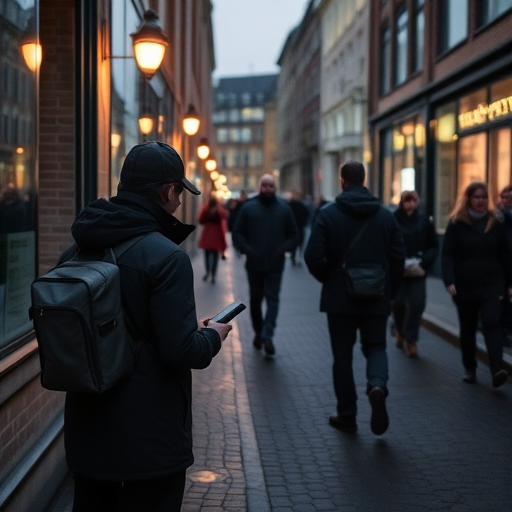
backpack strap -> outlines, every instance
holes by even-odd
[[[357,243],[361,238],[363,234],[371,223],[372,219],[378,214],[378,210],[363,224],[359,230],[356,235],[352,240],[348,248],[345,253],[343,260],[343,265],[345,265],[346,258],[350,251],[354,248]]]
[[[133,238],[127,240],[119,244],[114,247],[110,247],[105,250],[105,254],[104,261],[108,261],[113,263],[117,265],[117,260],[124,254],[133,246],[142,239],[149,235],[147,234],[137,236]]]

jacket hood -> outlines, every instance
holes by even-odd
[[[365,218],[375,213],[380,209],[381,205],[379,200],[369,192],[367,188],[363,186],[352,185],[345,188],[342,193],[335,198],[336,205],[345,213],[354,217]]]
[[[72,236],[80,247],[95,249],[114,246],[134,237],[155,232],[159,232],[178,245],[182,242],[195,230],[195,226],[184,224],[153,202],[137,194],[126,192],[119,192],[119,194],[108,201],[104,199],[99,199],[92,202],[79,213],[71,228]]]

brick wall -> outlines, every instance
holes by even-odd
[[[39,188],[38,218],[39,226],[39,273],[43,273],[49,268],[54,265],[60,254],[72,241],[70,229],[75,213],[75,70],[74,2],[63,2],[59,0],[41,0],[40,21],[40,37],[43,48],[43,58],[40,74],[40,109]]]

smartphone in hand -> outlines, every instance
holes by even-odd
[[[243,303],[239,302],[234,302],[225,308],[210,319],[210,321],[220,323],[228,323],[240,313],[247,308]]]

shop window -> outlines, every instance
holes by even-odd
[[[459,103],[458,126],[459,131],[466,129],[472,128],[486,121],[487,119],[487,114],[485,108],[483,107],[487,102],[487,89],[481,89],[461,98]]]
[[[504,114],[512,114],[512,78],[509,78],[498,82],[491,87],[491,102],[506,100],[506,106],[504,106],[507,110]]]
[[[395,83],[398,85],[402,84],[407,79],[407,59],[408,37],[408,14],[406,8],[402,8],[397,14],[395,28]]]
[[[481,15],[480,18],[481,25],[485,25],[489,23],[504,13],[512,8],[512,0],[480,0]]]
[[[454,101],[435,110],[435,118],[432,122],[430,127],[436,141],[435,152],[435,168],[437,172],[435,178],[434,209],[434,220],[437,230],[442,233],[445,229],[448,222],[449,214],[454,204],[457,196],[456,179],[456,142],[456,105]]]
[[[489,140],[489,192],[494,201],[497,201],[500,191],[505,187],[511,184],[511,130],[509,126],[503,128],[495,129],[490,131]]]
[[[478,134],[462,137],[459,140],[457,178],[457,197],[471,182],[478,181],[487,182],[486,170],[487,166],[486,158],[487,152],[487,133],[478,133]]]
[[[468,0],[440,0],[441,7],[439,24],[441,28],[441,54],[449,50],[466,39],[468,32]]]
[[[35,196],[36,159],[37,151],[35,133],[38,107],[36,75],[27,67],[18,48],[9,46],[9,51],[0,52],[0,81],[3,93],[2,97],[0,165],[0,357],[12,351],[33,328],[28,316],[28,309],[30,305],[30,284],[36,275]],[[26,28],[37,16],[38,2],[27,1],[22,4],[10,2],[10,13],[6,14],[0,10],[0,37],[2,41],[18,42]],[[25,126],[34,133],[22,133]]]
[[[424,36],[425,21],[424,12],[424,0],[416,0],[415,4],[414,25],[413,59],[412,60],[412,70],[414,73],[423,69]]]
[[[391,56],[391,41],[390,30],[388,26],[382,28],[381,36],[380,65],[380,92],[382,96],[390,92],[391,82],[391,74],[390,70]]]

